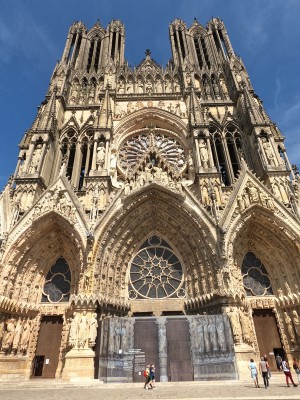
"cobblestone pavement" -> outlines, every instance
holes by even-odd
[[[181,382],[176,384],[175,382],[157,384],[157,389],[145,390],[138,384],[100,384],[94,381],[90,385],[86,384],[71,384],[55,381],[31,381],[24,383],[0,383],[0,400],[7,400],[111,400],[157,400],[162,399],[166,400],[221,399],[227,400],[231,399],[242,400],[277,399],[276,400],[300,399],[300,387],[285,387],[284,375],[281,378],[271,382],[270,389],[256,388],[249,382],[234,381],[226,382]]]

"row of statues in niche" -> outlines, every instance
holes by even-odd
[[[42,144],[38,143],[37,143],[33,152],[31,159],[30,164],[27,169],[27,171],[25,170],[26,162],[26,156],[25,154],[21,157],[18,172],[18,176],[22,176],[25,173],[33,174],[37,172],[38,172],[38,168],[41,157],[42,151]]]
[[[156,166],[149,162],[148,164],[139,168],[135,174],[130,176],[125,179],[124,186],[124,194],[127,195],[133,190],[145,186],[145,185],[153,182],[157,182],[164,186],[182,191],[181,176],[173,174],[169,169],[168,166],[161,165],[160,163]]]
[[[67,198],[63,192],[55,192],[48,192],[45,196],[43,202],[36,204],[35,209],[35,214],[38,215],[45,211],[54,209],[60,213],[64,215],[69,219],[73,221],[75,220],[76,210],[71,202]]]
[[[26,355],[28,350],[28,345],[32,330],[32,322],[30,318],[24,317],[7,317],[2,315],[0,318],[0,354],[5,355]]]
[[[228,312],[232,328],[234,343],[236,344],[240,344],[244,343],[250,345],[254,343],[255,339],[254,328],[253,329],[252,317],[249,311],[244,307],[238,308],[231,307]]]
[[[87,311],[84,310],[81,314],[74,312],[72,317],[69,321],[70,326],[69,331],[68,343],[69,347],[74,348],[81,348],[94,347],[96,342],[97,333],[98,325],[97,315],[98,314],[94,313],[90,316],[87,315]]]
[[[129,78],[126,80],[122,78],[118,79],[117,84],[117,94],[130,94],[134,93],[139,94],[146,94],[150,95],[154,93],[176,93],[180,92],[180,81],[178,77],[173,78],[166,76],[164,79],[160,78],[153,79],[152,77],[148,77],[145,79],[138,77],[135,81],[133,78]]]
[[[185,103],[177,101],[176,102],[154,101],[148,101],[145,103],[141,101],[136,102],[120,103],[116,103],[115,108],[114,116],[116,119],[120,119],[127,115],[128,115],[145,107],[156,107],[162,110],[164,110],[183,118],[186,118],[187,112]]]
[[[292,310],[290,314],[288,311],[284,311],[283,314],[284,321],[286,325],[287,331],[290,341],[293,345],[297,343],[299,343],[300,345],[300,321],[299,316],[297,310]]]
[[[275,166],[277,165],[277,160],[276,158],[270,142],[265,138],[263,138],[262,141],[262,146],[265,154],[266,160],[268,165]],[[284,165],[285,164],[285,160],[280,156],[279,158],[278,156],[278,162],[280,165]]]
[[[246,186],[242,194],[237,197],[237,201],[240,211],[247,209],[250,205],[255,204],[261,204],[269,209],[273,210],[274,208],[274,204],[273,199],[263,192],[258,190],[250,181]]]
[[[76,78],[72,83],[70,91],[69,100],[70,105],[75,105],[94,104],[97,99],[96,93],[98,88],[98,91],[102,91],[104,88],[104,81],[100,79],[98,87],[96,82],[97,81],[93,80],[89,83],[83,79],[81,86]]]
[[[196,90],[201,92],[200,98],[208,100],[217,99],[217,100],[222,99],[229,99],[228,90],[223,76],[219,77],[219,82],[215,76],[213,76],[210,78],[205,74],[202,79],[202,80],[197,76],[194,77],[194,85]]]
[[[199,318],[194,318],[189,320],[190,326],[190,330],[192,341],[193,349],[193,353],[199,356],[203,355],[205,353],[217,353],[221,352],[224,353],[230,351],[231,345],[229,338],[227,338],[225,333],[226,329],[222,316],[207,315]]]

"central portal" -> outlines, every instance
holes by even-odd
[[[102,321],[100,327],[99,363],[98,378],[106,382],[144,382],[143,371],[148,364],[155,364],[156,380],[165,382],[170,381],[185,381],[218,379],[216,380],[237,379],[234,355],[232,334],[228,316],[222,315],[148,317],[109,318]]]

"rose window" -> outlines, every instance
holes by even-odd
[[[172,167],[175,172],[182,172],[185,166],[185,159],[184,150],[180,144],[173,138],[166,136],[159,132],[154,131],[147,135],[146,133],[130,138],[124,143],[122,145],[119,151],[119,166],[125,175],[136,166],[141,161],[145,159],[148,154],[149,160],[151,163],[151,153],[157,156]]]
[[[129,283],[129,298],[133,299],[152,298],[184,297],[185,293],[182,267],[180,261],[171,248],[166,242],[157,236],[152,236],[143,244],[138,252],[134,257],[131,263]]]
[[[248,296],[256,296],[273,295],[271,283],[266,269],[260,260],[256,257],[254,253],[248,252],[245,256],[242,267],[242,270],[244,287]]]
[[[62,302],[68,302],[69,298],[71,283],[71,275],[68,264],[66,262],[63,258],[60,258],[51,268],[46,277],[46,281],[43,288],[42,297],[42,302],[49,302],[53,303]]]

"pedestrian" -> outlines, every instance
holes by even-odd
[[[153,389],[156,389],[155,382],[155,366],[156,365],[152,364],[150,366],[150,384]]]
[[[281,368],[282,359],[281,357],[278,353],[275,358],[277,368],[280,372]]]
[[[250,362],[248,368],[251,372],[251,377],[253,380],[256,388],[258,388],[260,387],[258,383],[258,374],[257,367],[253,359],[250,359]]]
[[[300,382],[300,374],[299,363],[297,359],[295,357],[293,360],[293,369],[294,369],[298,379],[298,382]]]
[[[286,377],[286,381],[287,387],[290,387],[289,383],[289,379],[290,379],[294,387],[298,387],[297,386],[294,382],[292,377],[289,365],[287,361],[285,360],[283,360],[282,363],[281,368],[283,371]]]
[[[259,363],[259,370],[263,378],[265,389],[267,389],[269,388],[268,371],[267,367],[267,363],[264,359],[264,357],[261,357],[261,361]]]
[[[267,355],[265,353],[264,357],[264,361],[266,361],[267,365],[268,375],[268,379],[272,378],[271,377],[271,373],[270,368],[268,361]]]
[[[149,389],[150,375],[150,365],[147,365],[147,366],[144,371],[144,375],[145,379],[144,389],[148,390]]]

